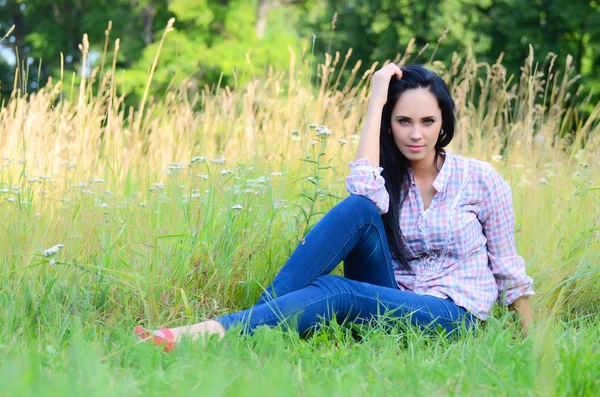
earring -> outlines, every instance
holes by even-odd
[[[444,133],[443,127],[440,131],[440,135]]]
[[[391,128],[388,129],[388,134],[391,134]]]

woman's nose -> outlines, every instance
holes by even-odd
[[[422,135],[418,126],[413,126],[413,127],[410,132],[409,137],[409,138],[413,140],[417,140],[421,138],[422,136]]]

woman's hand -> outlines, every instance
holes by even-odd
[[[398,80],[402,78],[402,71],[395,63],[390,63],[375,72],[372,78],[371,93],[370,104],[377,105],[383,107],[387,101],[388,90],[390,81],[393,76],[397,76]]]
[[[528,296],[520,296],[509,308],[515,311],[519,317],[523,337],[527,338],[530,334],[532,323],[532,313],[530,304]]]

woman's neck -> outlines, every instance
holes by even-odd
[[[412,162],[409,164],[414,174],[414,178],[420,180],[424,180],[435,179],[445,160],[444,156],[441,154],[437,156],[434,154],[433,158],[429,157],[417,162]],[[435,163],[435,162],[437,162],[437,167]]]

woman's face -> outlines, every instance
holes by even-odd
[[[399,150],[406,158],[413,169],[418,164],[424,161],[433,165],[435,154],[435,146],[442,127],[442,115],[436,97],[426,88],[406,90],[397,101],[392,111],[391,120],[391,127],[394,140]]]

